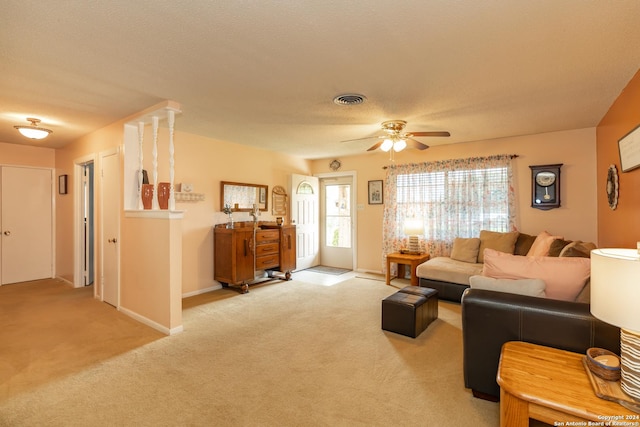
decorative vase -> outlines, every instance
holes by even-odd
[[[158,185],[158,200],[159,208],[164,210],[168,210],[168,204],[170,193],[170,183],[164,182],[160,182]]]
[[[153,196],[154,190],[154,186],[151,184],[144,184],[142,185],[141,196],[144,210],[150,210],[152,207]]]

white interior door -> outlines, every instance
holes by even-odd
[[[319,181],[317,177],[292,174],[290,178],[289,192],[291,195],[291,215],[292,221],[296,226],[296,232],[297,236],[296,241],[297,254],[296,264],[299,271],[319,264]]]
[[[120,235],[119,231],[120,219],[120,160],[118,151],[101,155],[101,205],[102,231],[101,235],[102,261],[102,300],[116,307],[119,307],[119,259]]]
[[[1,212],[2,243],[1,248],[1,284],[7,284],[53,277],[53,255],[52,170],[23,167],[2,167]]]
[[[353,212],[354,206],[353,199],[352,176],[342,176],[341,177],[321,178],[320,183],[320,257],[321,263],[326,266],[353,269],[353,243],[354,239],[353,226]]]

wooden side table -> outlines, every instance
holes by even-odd
[[[416,267],[430,258],[429,254],[409,254],[393,253],[387,255],[386,262],[386,284],[390,285],[391,278],[390,271],[391,263],[397,263],[398,269],[398,277],[403,278],[405,275],[405,265],[410,265],[411,271],[411,286],[418,286],[418,278],[416,275]]]
[[[509,342],[503,345],[497,377],[497,381],[500,386],[500,427],[529,427],[529,417],[553,425],[600,425],[587,423],[593,421],[606,425],[607,421],[627,422],[631,425],[640,425],[640,415],[626,409],[617,403],[596,397],[582,361],[584,355],[523,342]],[[583,422],[586,424],[568,424],[568,422]]]

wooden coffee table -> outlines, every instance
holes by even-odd
[[[640,415],[626,409],[619,404],[599,398],[595,394],[582,361],[584,355],[523,342],[509,342],[503,345],[497,377],[497,381],[500,386],[500,427],[529,427],[529,417],[544,422],[553,426],[568,425],[567,421],[584,422],[587,426],[589,421],[602,422],[605,426],[607,421],[615,421],[632,425],[640,425]]]
[[[429,254],[411,254],[393,253],[387,255],[386,262],[386,284],[390,286],[391,278],[390,271],[391,263],[397,263],[398,269],[398,278],[404,278],[405,274],[405,265],[410,265],[411,271],[411,286],[418,286],[418,278],[416,275],[416,267],[430,258]]]

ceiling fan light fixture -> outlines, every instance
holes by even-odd
[[[380,147],[381,150],[385,152],[387,152],[394,146],[394,142],[390,139],[385,139]]]
[[[393,147],[394,151],[398,152],[403,150],[407,145],[406,141],[403,139],[398,139],[393,145]]]
[[[52,131],[52,130],[44,128],[38,126],[41,120],[36,118],[27,118],[27,121],[31,122],[31,125],[19,126],[14,126],[22,135],[28,138],[38,140],[46,138]]]

